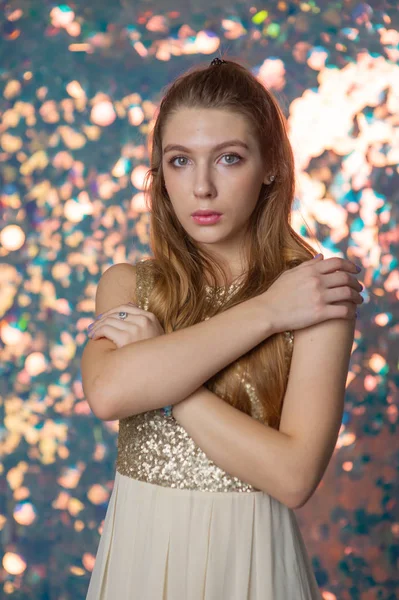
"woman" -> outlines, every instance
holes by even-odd
[[[152,135],[150,179],[152,259],[112,266],[101,276],[96,295],[96,320],[82,358],[83,386],[92,411],[103,420],[120,419],[116,476],[86,600],[110,599],[229,600],[313,600],[321,597],[293,510],[304,505],[317,488],[334,450],[341,422],[346,379],[353,340],[357,304],[363,303],[355,265],[346,259],[315,257],[313,249],[289,226],[294,192],[294,163],[284,117],[274,98],[248,70],[237,63],[214,59],[209,66],[194,69],[178,78],[166,92],[159,109]],[[214,216],[202,219],[193,213],[210,210]]]

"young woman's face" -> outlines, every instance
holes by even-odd
[[[244,241],[244,230],[256,205],[262,183],[268,183],[268,175],[262,160],[258,144],[245,117],[231,111],[210,109],[181,109],[169,117],[165,126],[162,142],[162,163],[166,189],[178,220],[189,235],[200,244],[212,247],[220,257],[224,258],[230,263],[237,258],[236,250]],[[214,224],[198,224],[191,214],[200,209],[215,211],[221,213],[220,219]]]

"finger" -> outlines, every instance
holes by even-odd
[[[144,310],[136,314],[132,311],[124,310],[129,317],[123,318],[120,317],[118,312],[110,313],[109,315],[105,315],[100,318],[97,318],[93,323],[93,327],[94,327],[109,321],[116,320],[120,322],[126,321],[130,323],[138,320],[141,324],[145,324],[147,319],[151,318],[152,314]]]
[[[103,318],[115,313],[123,311],[127,312],[131,314],[141,314],[149,312],[142,309],[141,309],[136,305],[132,303],[128,303],[118,306],[114,307],[108,310],[101,314],[102,319]],[[96,319],[99,315],[96,315]]]
[[[353,303],[349,302],[341,302],[329,305],[329,315],[328,319],[342,318],[350,320],[356,320],[357,316],[357,311],[356,307]]]
[[[113,323],[107,322],[99,325],[91,330],[87,335],[92,339],[97,339],[103,337],[115,336],[118,332],[122,331],[126,331],[126,325],[124,326],[120,319],[113,319]],[[113,337],[109,338],[114,341]]]
[[[356,276],[342,271],[335,271],[334,273],[326,274],[323,280],[323,285],[327,288],[337,287],[342,286],[349,285],[354,289],[358,291],[363,291],[364,287],[358,280]]]
[[[117,312],[123,312],[121,311],[129,312],[132,314],[139,314],[147,311],[143,310],[145,309],[140,309],[136,304],[132,303],[124,303],[126,304],[119,305],[111,308],[101,313],[101,317],[105,317],[111,314],[113,314]]]
[[[120,330],[126,330],[130,326],[136,326],[139,322],[141,325],[145,325],[145,319],[148,318],[146,315],[139,314],[135,315],[129,314],[129,320],[122,319],[114,314],[112,314],[95,321],[93,325],[88,332],[92,333],[95,332],[106,324],[113,326]]]
[[[317,262],[317,269],[322,273],[331,273],[335,271],[340,270],[358,274],[361,269],[357,267],[354,263],[347,259],[342,258],[338,257],[332,257]]]
[[[361,295],[356,291],[349,287],[343,286],[344,287],[339,287],[327,289],[324,294],[324,299],[327,304],[333,304],[338,302],[343,303],[347,302],[353,304],[362,304],[364,301]]]
[[[294,268],[299,269],[306,267],[307,267],[323,260],[324,258],[323,254],[318,254],[311,258],[313,259],[306,260],[301,263]]]

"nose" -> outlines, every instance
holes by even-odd
[[[197,197],[211,197],[215,195],[216,190],[209,167],[205,166],[197,168],[195,175],[194,186],[194,195]]]

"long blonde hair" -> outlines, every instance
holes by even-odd
[[[155,314],[167,333],[198,323],[205,315],[211,316],[266,291],[282,272],[312,258],[315,254],[315,250],[293,230],[290,223],[295,184],[293,152],[287,135],[285,118],[275,98],[248,69],[236,62],[229,61],[222,65],[198,66],[178,77],[167,89],[159,107],[150,139],[151,159],[146,184],[150,206],[150,244],[153,256],[151,267],[154,278],[148,309]],[[212,285],[216,287],[218,271],[227,287],[227,282],[223,271],[210,255],[189,236],[176,217],[165,186],[162,168],[162,136],[168,116],[182,108],[221,109],[235,112],[245,116],[257,137],[264,161],[275,178],[271,185],[262,184],[257,204],[248,224],[248,232],[250,240],[249,265],[245,280],[230,297],[226,296],[221,306],[209,301],[206,295],[204,273],[208,272]],[[207,387],[247,414],[251,414],[251,401],[248,389],[236,375],[238,365],[251,383],[262,406],[267,424],[275,429],[279,428],[282,405],[288,377],[287,344],[283,331],[268,338],[219,372],[205,383]]]

